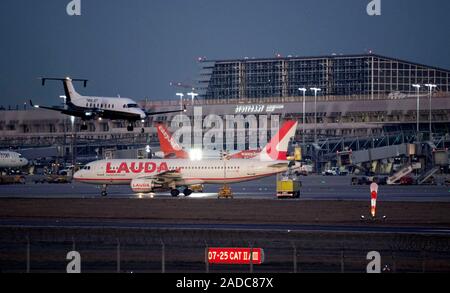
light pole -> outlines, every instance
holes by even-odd
[[[72,172],[73,175],[75,171],[76,161],[76,134],[77,136],[75,129],[75,118],[74,116],[70,116],[71,125],[72,135],[72,163],[74,168]]]
[[[180,97],[180,109],[183,110],[183,100],[184,94],[182,93],[176,93],[176,95]]]
[[[314,101],[314,142],[317,142],[317,93],[321,91],[321,89],[319,88],[310,88],[311,91],[314,91],[315,100]]]
[[[421,85],[417,84],[413,84],[412,86],[417,89],[417,112],[416,116],[417,132],[417,137],[419,134],[419,130],[420,132],[419,125],[420,120],[419,122],[420,101],[420,91]]]
[[[306,93],[307,89],[305,88],[299,88],[298,90],[302,92],[303,94],[303,115],[302,132],[302,140],[303,146],[304,148],[305,140],[305,123],[306,119],[305,108],[306,103],[305,101],[306,97]]]
[[[425,84],[425,86],[429,88],[429,123],[430,141],[432,138],[432,120],[431,103],[433,89],[437,87],[437,85],[433,84]]]
[[[187,94],[189,96],[191,96],[191,102],[192,100],[191,104],[193,107],[194,103],[195,96],[196,98],[199,94],[192,92]]]

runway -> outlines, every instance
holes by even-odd
[[[122,220],[118,221],[91,221],[72,219],[51,220],[39,219],[20,219],[14,220],[9,219],[0,221],[0,228],[18,228],[29,229],[33,228],[48,229],[115,229],[138,230],[194,230],[217,231],[239,231],[268,232],[301,233],[306,232],[329,233],[342,233],[365,234],[369,233],[386,234],[402,234],[450,236],[450,228],[417,227],[395,226],[380,226],[364,225],[358,226],[324,225],[274,224],[211,224],[199,223],[195,224],[191,223],[158,223],[146,222],[126,221]]]
[[[365,185],[363,186],[353,186],[350,184],[351,176],[340,177],[308,176],[302,178],[301,200],[366,200],[369,196],[369,187]],[[100,197],[100,190],[98,186],[83,184],[74,182],[70,184],[37,184],[29,182],[25,185],[10,185],[0,186],[0,198],[96,198]],[[450,187],[441,184],[430,186],[380,186],[379,193],[379,201],[434,202],[450,202]],[[232,185],[232,187],[235,198],[248,199],[276,199],[275,194],[275,177],[270,177],[255,181],[236,184]],[[108,198],[137,198],[140,196],[133,193],[128,185],[122,186],[108,186]],[[203,193],[196,193],[188,197],[193,199],[200,198],[216,198],[218,190],[220,186],[214,185],[205,185],[205,189]],[[171,195],[166,192],[156,193],[156,198],[167,198]],[[144,194],[140,197],[146,197]]]

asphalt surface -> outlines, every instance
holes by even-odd
[[[369,186],[353,186],[350,184],[351,176],[340,177],[312,176],[302,177],[303,186],[301,190],[301,200],[366,200],[369,196]],[[0,186],[0,198],[98,198],[100,195],[100,186],[83,184],[74,182],[70,184],[36,184],[31,181],[24,185],[6,185]],[[379,200],[385,201],[436,202],[450,202],[450,187],[441,184],[429,186],[380,186],[379,193]],[[250,199],[275,199],[275,177],[270,177],[259,180],[231,185],[235,198]],[[140,196],[135,194],[131,190],[129,186],[126,185],[122,186],[108,186],[108,197],[113,198],[136,198]],[[221,187],[217,185],[206,185],[203,193],[195,193],[189,197],[193,199],[200,198],[216,198],[218,189]],[[171,196],[168,192],[156,193],[156,198],[167,198]]]
[[[0,220],[0,228],[30,228],[55,229],[59,228],[78,229],[133,229],[140,230],[153,229],[176,230],[198,230],[221,231],[243,231],[266,232],[283,232],[290,233],[296,232],[349,233],[364,234],[368,233],[389,234],[395,233],[396,234],[433,235],[450,236],[450,228],[416,227],[388,226],[373,226],[369,225],[361,226],[323,225],[275,224],[206,224],[202,223],[198,224],[184,223],[162,223],[111,221],[82,221],[75,219],[52,220],[46,219],[20,219],[14,220]]]

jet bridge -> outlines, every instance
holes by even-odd
[[[394,145],[369,149],[365,150],[353,151],[351,155],[351,160],[352,164],[357,164],[361,163],[374,161],[391,158],[400,156],[404,155],[406,156],[410,155],[410,151],[409,144],[401,144],[397,145]]]

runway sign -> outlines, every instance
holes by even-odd
[[[264,260],[264,252],[262,248],[252,248],[254,249],[246,248],[208,248],[208,262],[211,264],[250,264],[250,259],[252,259],[252,263],[258,265],[262,264]]]

